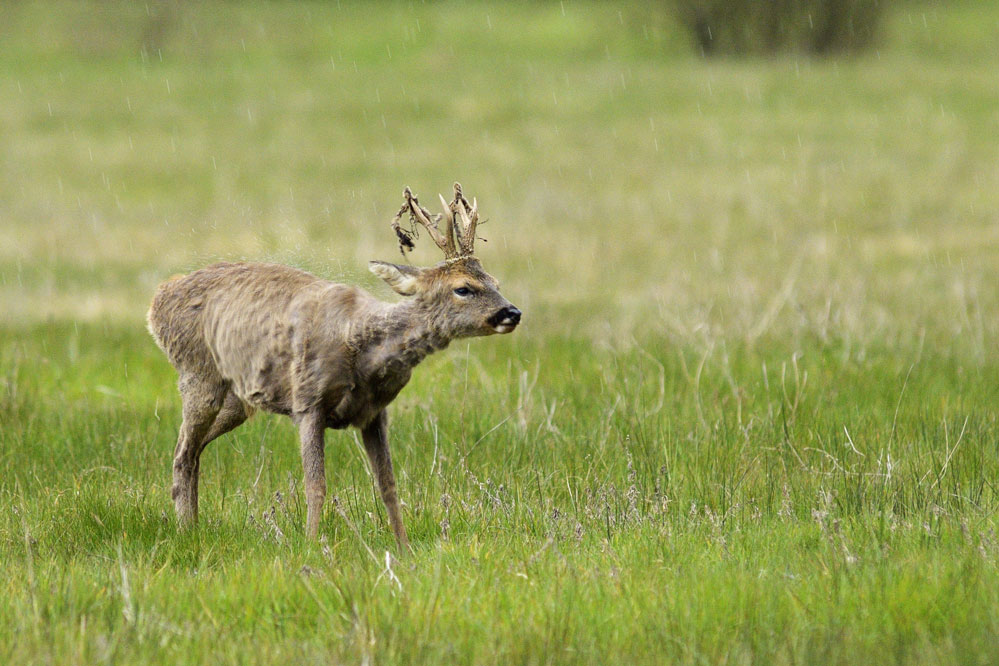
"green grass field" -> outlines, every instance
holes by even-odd
[[[701,60],[666,13],[570,1],[559,3],[190,3],[165,16],[160,3],[4,3],[0,15],[0,664],[359,663],[993,664],[999,661],[999,148],[999,7],[989,3],[898,3],[878,51],[846,59]],[[178,532],[169,496],[171,459],[181,415],[173,370],[143,329],[147,302],[160,279],[224,258],[287,262],[395,298],[366,268],[367,260],[399,257],[389,223],[406,184],[430,202],[459,178],[486,216],[478,255],[526,317],[513,336],[460,342],[424,363],[391,409],[393,453],[414,553],[398,554],[355,433],[327,434],[328,503],[319,544],[306,539],[296,431],[287,419],[264,414],[212,445],[203,456],[200,526]],[[438,260],[425,238],[413,261]]]

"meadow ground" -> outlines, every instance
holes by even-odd
[[[3,3],[0,12],[0,663],[607,663],[995,663],[999,658],[999,423],[999,56],[994,43],[999,7],[989,3],[896,4],[879,51],[847,59],[701,60],[666,15],[629,5],[566,3],[189,3]],[[399,559],[354,434],[327,434],[330,495],[319,544],[306,539],[296,435],[288,419],[264,415],[212,445],[203,457],[201,525],[178,533],[169,499],[170,461],[180,418],[174,373],[143,329],[146,304],[158,280],[221,258],[284,261],[391,296],[364,264],[399,256],[388,223],[406,183],[428,201],[458,178],[487,217],[478,253],[526,318],[514,336],[462,342],[425,362],[392,408],[392,447],[414,553]],[[425,242],[413,260],[437,260]]]

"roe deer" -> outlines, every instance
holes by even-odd
[[[456,338],[513,332],[522,313],[499,293],[497,281],[484,271],[473,251],[478,214],[476,201],[470,205],[455,182],[455,199],[449,204],[441,197],[445,215],[431,215],[406,188],[405,202],[392,222],[403,253],[412,247],[418,222],[445,253],[445,261],[426,268],[371,261],[368,268],[407,300],[389,304],[376,299],[360,288],[330,282],[287,266],[253,263],[221,263],[166,281],[157,290],[148,313],[149,331],[177,370],[182,401],[182,422],[174,456],[172,496],[181,525],[197,521],[199,457],[209,442],[242,424],[257,408],[290,416],[299,429],[307,505],[307,535],[316,537],[326,492],[324,456],[324,429],[358,427],[399,547],[409,548],[400,512],[387,437],[386,407],[409,381],[412,369],[429,354],[444,348]],[[407,231],[398,223],[407,212],[412,226]]]

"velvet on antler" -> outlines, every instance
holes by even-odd
[[[460,183],[454,182],[455,198],[450,204],[439,194],[444,214],[433,215],[419,204],[418,199],[407,186],[404,190],[405,201],[392,221],[392,227],[399,240],[402,254],[415,248],[414,238],[418,237],[415,225],[418,224],[426,229],[434,242],[443,252],[447,260],[473,255],[474,251],[475,230],[479,218],[476,198],[470,205],[463,195]],[[411,230],[402,229],[400,222],[404,214],[409,214]],[[440,225],[441,221],[445,223],[442,230]]]

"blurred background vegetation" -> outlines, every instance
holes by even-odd
[[[682,23],[691,33],[702,54],[730,53],[738,54],[798,51],[819,55],[856,51],[868,48],[876,42],[888,4],[885,0],[770,0],[762,3],[749,0],[675,0],[676,10]]]
[[[542,330],[589,333],[614,320],[614,337],[633,330],[768,333],[877,337],[934,333],[945,344],[960,321],[992,334],[997,196],[994,8],[990,3],[848,2],[714,3],[448,3],[410,4],[161,2],[11,2],[0,8],[3,180],[7,194],[0,201],[0,290],[6,322],[61,318],[141,320],[148,294],[163,275],[219,258],[262,258],[297,262],[330,276],[365,280],[364,261],[396,252],[386,224],[406,183],[425,197],[461,178],[489,215],[481,254]],[[689,17],[708,15],[716,58],[703,58]],[[864,45],[877,35],[877,48],[838,58],[813,58],[813,52]],[[840,26],[828,47],[815,45],[828,21]],[[786,55],[732,58],[734,51],[767,52],[780,47]]]

